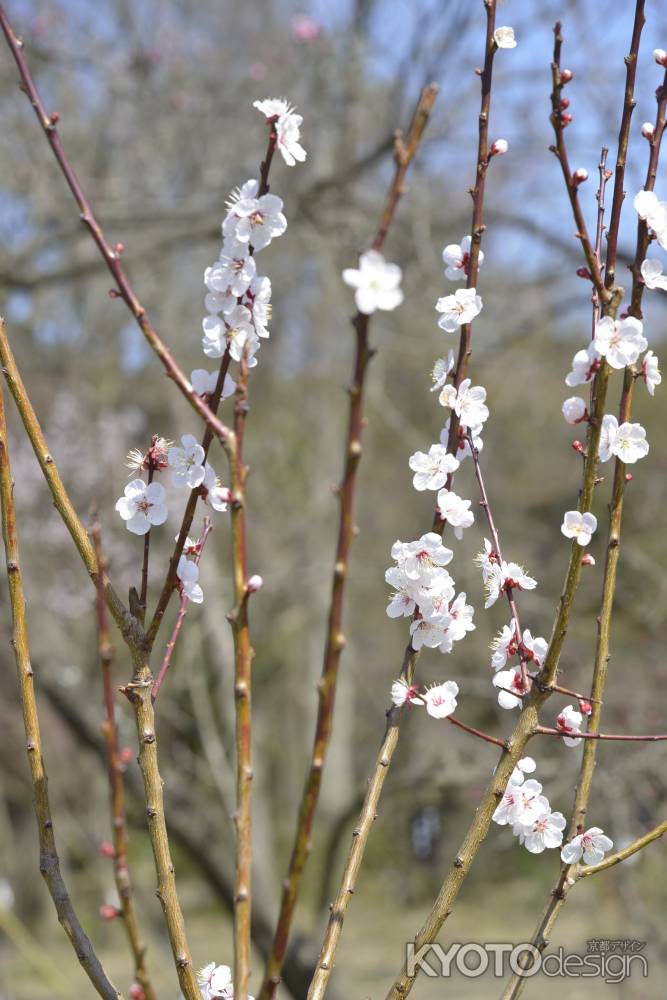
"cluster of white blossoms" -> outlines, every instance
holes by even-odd
[[[533,677],[543,666],[548,647],[546,639],[539,637],[533,637],[531,631],[527,629],[520,633],[513,618],[508,625],[504,626],[494,639],[491,645],[493,651],[491,665],[495,671],[492,681],[493,686],[498,689],[498,703],[501,708],[510,710],[521,706],[523,695],[527,693],[523,682],[521,665],[507,667],[508,661],[514,657],[518,658],[521,664],[525,664],[528,677]]]
[[[406,704],[426,707],[427,713],[434,718],[441,719],[450,716],[455,710],[457,706],[458,685],[453,680],[434,685],[420,692],[418,686],[408,684],[402,677],[393,683],[391,694],[393,704],[397,707],[401,707]]]
[[[234,1000],[234,991],[232,973],[230,967],[225,965],[216,965],[213,961],[201,969],[197,975],[197,979],[201,994],[203,1000]],[[254,1000],[249,995],[248,1000]]]
[[[522,566],[514,562],[502,560],[490,541],[484,538],[484,550],[475,557],[475,561],[480,568],[486,593],[485,609],[491,607],[503,593],[516,590],[533,590],[537,585],[537,581],[526,573]]]
[[[559,848],[562,844],[566,820],[562,813],[552,811],[547,797],[542,794],[542,784],[534,779],[525,777],[536,770],[536,762],[527,756],[519,761],[511,776],[504,794],[492,817],[494,822],[502,826],[510,826],[514,834],[529,852],[536,854],[543,853],[545,849]]]
[[[206,316],[203,321],[203,352],[209,358],[223,358],[227,352],[232,360],[254,367],[261,340],[269,337],[268,325],[271,315],[271,281],[257,272],[256,255],[287,229],[281,198],[268,193],[260,194],[260,181],[251,179],[231,194],[222,226],[223,245],[218,258],[204,273]],[[168,469],[172,486],[179,490],[198,490],[203,501],[211,510],[225,512],[231,499],[230,490],[223,486],[206,457],[205,449],[192,434],[181,436],[180,446],[155,437],[146,455],[135,449],[130,453],[128,465],[136,472],[149,471],[149,477]],[[145,535],[154,527],[165,523],[168,515],[167,492],[161,483],[134,478],[126,487],[115,508],[132,534]],[[307,154],[299,142],[302,119],[284,99],[268,99],[253,103],[270,125],[275,146],[289,166],[304,160]],[[187,556],[197,553],[196,543],[188,539],[177,569],[180,590],[191,602],[202,603],[203,593],[199,582],[199,566]],[[190,382],[193,392],[209,404],[223,373],[199,368],[192,371]],[[220,390],[220,399],[224,400],[236,391],[236,381],[225,371]]]

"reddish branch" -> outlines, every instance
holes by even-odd
[[[560,737],[577,738],[581,738],[585,740],[605,740],[629,742],[655,742],[667,740],[667,734],[649,734],[645,735],[611,734],[602,733],[598,731],[578,732],[569,732],[549,727],[537,726],[533,732],[537,735],[546,735]]]
[[[42,102],[25,56],[21,39],[14,32],[3,8],[0,4],[0,24],[19,71],[22,89],[28,97],[60,168],[79,208],[81,220],[88,228],[116,284],[114,294],[122,298],[134,316],[145,338],[162,363],[167,373],[193,408],[215,435],[225,444],[229,439],[230,431],[194,391],[189,381],[150,321],[131,284],[120,262],[120,250],[111,246],[108,242],[63,147],[56,125],[59,116],[48,114]]]
[[[176,644],[181,631],[190,602],[188,596],[183,592],[181,596],[178,614],[169,640],[166,646],[162,662],[158,674],[151,691],[151,698],[154,703],[170,666]],[[195,564],[199,565],[203,550],[212,528],[210,519],[205,518],[202,533],[196,545],[196,550],[192,560]]]
[[[105,715],[102,730],[105,743],[111,808],[114,876],[119,898],[121,915],[134,961],[135,979],[142,989],[146,1000],[158,1000],[147,970],[145,957],[146,949],[142,941],[132,894],[132,886],[128,863],[128,836],[125,812],[125,791],[115,715],[115,694],[112,672],[114,650],[110,641],[106,591],[106,573],[108,564],[102,549],[101,528],[97,513],[93,513],[92,533],[98,569],[96,584],[96,606],[99,655],[102,674]]]
[[[356,351],[352,381],[348,389],[349,407],[343,476],[338,491],[340,508],[334,570],[322,672],[318,688],[318,712],[311,760],[301,804],[287,877],[284,882],[279,916],[259,999],[273,998],[278,987],[304,868],[311,850],[311,835],[320,792],[324,763],[330,739],[339,664],[345,641],[342,631],[343,610],[350,551],[354,534],[354,503],[359,465],[362,453],[361,437],[364,424],[364,392],[367,371],[373,352],[369,344],[370,316],[358,311],[352,322],[356,339]],[[395,171],[372,248],[382,251],[400,199],[405,190],[406,174],[419,146],[438,92],[436,85],[429,85],[422,91],[407,138],[397,135],[395,146]]]

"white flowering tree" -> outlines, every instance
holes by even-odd
[[[470,232],[443,249],[444,281],[464,284],[434,302],[446,357],[431,359],[435,438],[407,460],[415,492],[433,495],[418,539],[394,542],[385,579],[390,589],[388,618],[404,619],[404,659],[386,676],[387,724],[370,778],[307,992],[309,1000],[325,997],[384,785],[406,714],[417,712],[427,726],[453,725],[470,739],[497,748],[498,755],[467,832],[414,941],[417,950],[435,941],[493,824],[507,827],[530,854],[556,853],[560,871],[532,940],[533,950],[502,993],[506,1000],[520,996],[534,955],[544,949],[559,913],[578,883],[630,858],[667,831],[661,816],[619,851],[588,810],[599,742],[664,742],[667,733],[609,733],[602,728],[624,498],[632,466],[650,454],[646,431],[632,416],[635,390],[654,394],[662,378],[643,323],[643,293],[667,289],[658,247],[667,249],[667,206],[654,191],[667,105],[667,52],[657,48],[652,57],[660,69],[655,122],[642,125],[648,160],[644,185],[627,208],[638,220],[630,288],[617,282],[618,243],[645,2],[636,0],[614,171],[607,169],[607,149],[600,156],[595,230],[586,227],[586,169],[571,169],[566,141],[571,73],[561,65],[562,29],[555,25],[551,100],[552,150],[560,167],[583,257],[579,275],[592,286],[591,330],[563,381],[584,394],[565,398],[561,414],[582,436],[571,445],[581,464],[580,487],[560,525],[566,573],[549,638],[533,635],[518,604],[540,581],[505,554],[482,461],[485,426],[492,416],[493,398],[474,378],[473,324],[484,308],[480,287],[486,180],[496,157],[511,155],[506,139],[491,137],[491,102],[494,59],[517,46],[514,30],[496,23],[496,0],[483,0],[486,24]],[[111,580],[102,530],[113,504],[95,509],[87,528],[70,499],[13,354],[10,331],[0,322],[0,353],[5,381],[60,516],[95,588],[112,835],[101,853],[113,862],[118,900],[101,908],[103,917],[123,923],[134,967],[126,994],[135,1000],[156,1000],[156,993],[129,872],[125,795],[127,755],[118,740],[110,626],[113,621],[132,659],[132,674],[120,690],[134,713],[146,824],[176,980],[185,1000],[247,999],[250,987],[253,928],[253,736],[251,606],[264,581],[248,562],[246,439],[252,375],[271,324],[272,279],[258,270],[258,255],[288,230],[283,200],[269,190],[277,153],[289,168],[307,161],[301,138],[302,117],[286,99],[255,101],[269,138],[259,172],[233,190],[226,205],[219,256],[204,272],[203,355],[218,364],[186,373],[149,318],[122,264],[123,245],[109,243],[63,145],[56,115],[47,111],[34,82],[25,48],[0,5],[0,23],[26,93],[80,213],[113,280],[112,297],[123,300],[169,379],[201,423],[201,434],[154,435],[127,457],[131,476],[114,508],[133,540],[135,582],[125,603]],[[174,869],[156,731],[156,714],[168,698],[173,652],[187,641],[189,605],[204,603],[209,535],[228,522],[231,535],[230,571],[235,605],[226,613],[234,639],[235,789],[235,872],[230,894],[233,913],[233,955],[216,955],[202,967],[191,951]],[[338,673],[345,644],[343,628],[362,441],[372,318],[377,311],[394,311],[404,302],[401,267],[384,259],[385,244],[437,95],[437,86],[423,88],[408,132],[395,137],[394,168],[373,241],[341,278],[354,292],[355,355],[350,386],[337,535],[315,728],[277,919],[264,938],[265,968],[256,981],[260,1000],[276,997],[282,980],[311,842],[333,722]],[[48,792],[30,654],[4,399],[0,393],[0,492],[14,648],[40,847],[40,867],[60,921],[94,990],[104,998],[121,998],[79,920],[62,874]],[[502,601],[509,619],[493,639],[486,695],[514,718],[498,713],[498,735],[465,722],[466,689],[451,679],[432,683],[420,655],[429,648],[451,656],[473,630],[488,628],[452,575],[464,536],[481,528],[477,564],[485,593],[484,610]],[[581,578],[596,563],[585,548],[602,531],[606,537],[594,661],[586,686],[578,692],[559,683],[560,662]],[[571,814],[552,808],[535,760],[580,747],[582,760]],[[169,511],[177,511],[180,525],[155,593],[149,587],[155,573],[155,534],[166,529]],[[418,971],[405,963],[386,994],[393,1000],[409,995]],[[161,631],[172,602],[178,604],[168,638]],[[611,488],[605,498],[604,463],[613,463]]]

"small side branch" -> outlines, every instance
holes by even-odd
[[[569,732],[560,730],[556,728],[546,727],[539,725],[534,730],[534,735],[545,735],[560,738],[564,737],[588,740],[600,740],[628,742],[657,742],[667,740],[667,734],[615,734],[603,733],[598,731],[576,732]]]
[[[635,840],[622,849],[608,856],[597,865],[583,866],[578,869],[577,875],[579,879],[602,872],[622,862],[663,836],[667,829],[667,820],[664,820],[645,835]]]

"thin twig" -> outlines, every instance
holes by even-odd
[[[608,856],[601,862],[595,865],[585,866],[580,867],[577,872],[577,878],[581,879],[604,871],[620,863],[661,837],[667,830],[667,820],[664,820],[645,835],[635,840],[622,849]]]
[[[21,81],[21,88],[28,98],[79,209],[82,222],[87,226],[116,285],[114,296],[121,297],[135,318],[145,338],[163,365],[168,375],[201,418],[224,444],[229,442],[231,431],[216,416],[201,398],[194,391],[191,384],[150,321],[145,309],[139,300],[120,262],[121,249],[110,245],[96,217],[65,151],[56,125],[59,116],[47,114],[40,97],[25,56],[21,39],[14,33],[2,5],[0,5],[0,23],[10,50],[16,63]]]
[[[166,646],[161,666],[152,688],[151,697],[154,704],[170,666],[175,646],[181,631],[190,601],[184,591],[181,596],[178,614],[169,640]],[[196,551],[192,561],[198,566],[205,545],[212,528],[211,520],[206,517],[202,533],[196,545]]]
[[[120,758],[115,711],[115,693],[113,684],[112,667],[114,651],[110,641],[105,584],[106,580],[107,562],[102,549],[101,527],[98,514],[94,511],[91,530],[98,569],[96,593],[96,606],[99,654],[103,685],[105,716],[102,728],[106,749],[111,811],[114,876],[119,898],[121,915],[134,961],[135,977],[147,1000],[158,1000],[146,967],[146,949],[141,936],[133,896],[128,861],[128,836],[125,811],[125,794],[122,762]]]
[[[561,738],[565,737],[588,740],[605,740],[629,742],[654,742],[667,740],[667,734],[642,734],[638,735],[630,734],[613,734],[603,733],[599,731],[588,731],[576,732],[564,731],[557,728],[547,727],[539,725],[534,730],[535,735],[546,735]]]
[[[498,746],[505,750],[508,748],[506,740],[488,734],[483,731],[464,723],[453,715],[447,716],[447,721],[460,728],[470,734],[484,741]]]
[[[65,931],[84,970],[98,995],[108,1000],[119,1000],[121,994],[111,983],[77,917],[61,873],[51,813],[32,669],[28,643],[25,600],[20,566],[13,494],[13,485],[8,444],[3,392],[0,387],[0,502],[2,513],[2,525],[12,618],[12,644],[16,662],[19,691],[22,708],[39,843],[40,857],[39,867],[53,901],[59,921]]]
[[[311,835],[320,792],[324,764],[331,733],[338,669],[345,640],[342,631],[345,589],[354,530],[353,510],[359,465],[362,453],[361,437],[364,424],[364,389],[368,365],[373,353],[369,345],[369,316],[358,312],[352,321],[356,340],[356,351],[352,381],[348,389],[349,397],[348,427],[345,445],[344,470],[338,493],[340,504],[338,532],[322,674],[318,687],[318,711],[310,763],[300,807],[287,876],[283,883],[281,906],[272,947],[268,958],[259,1000],[271,1000],[277,990],[304,868],[311,850]],[[419,146],[438,92],[435,84],[423,88],[406,140],[397,135],[395,153],[395,171],[372,248],[382,250],[404,188],[406,174]]]

